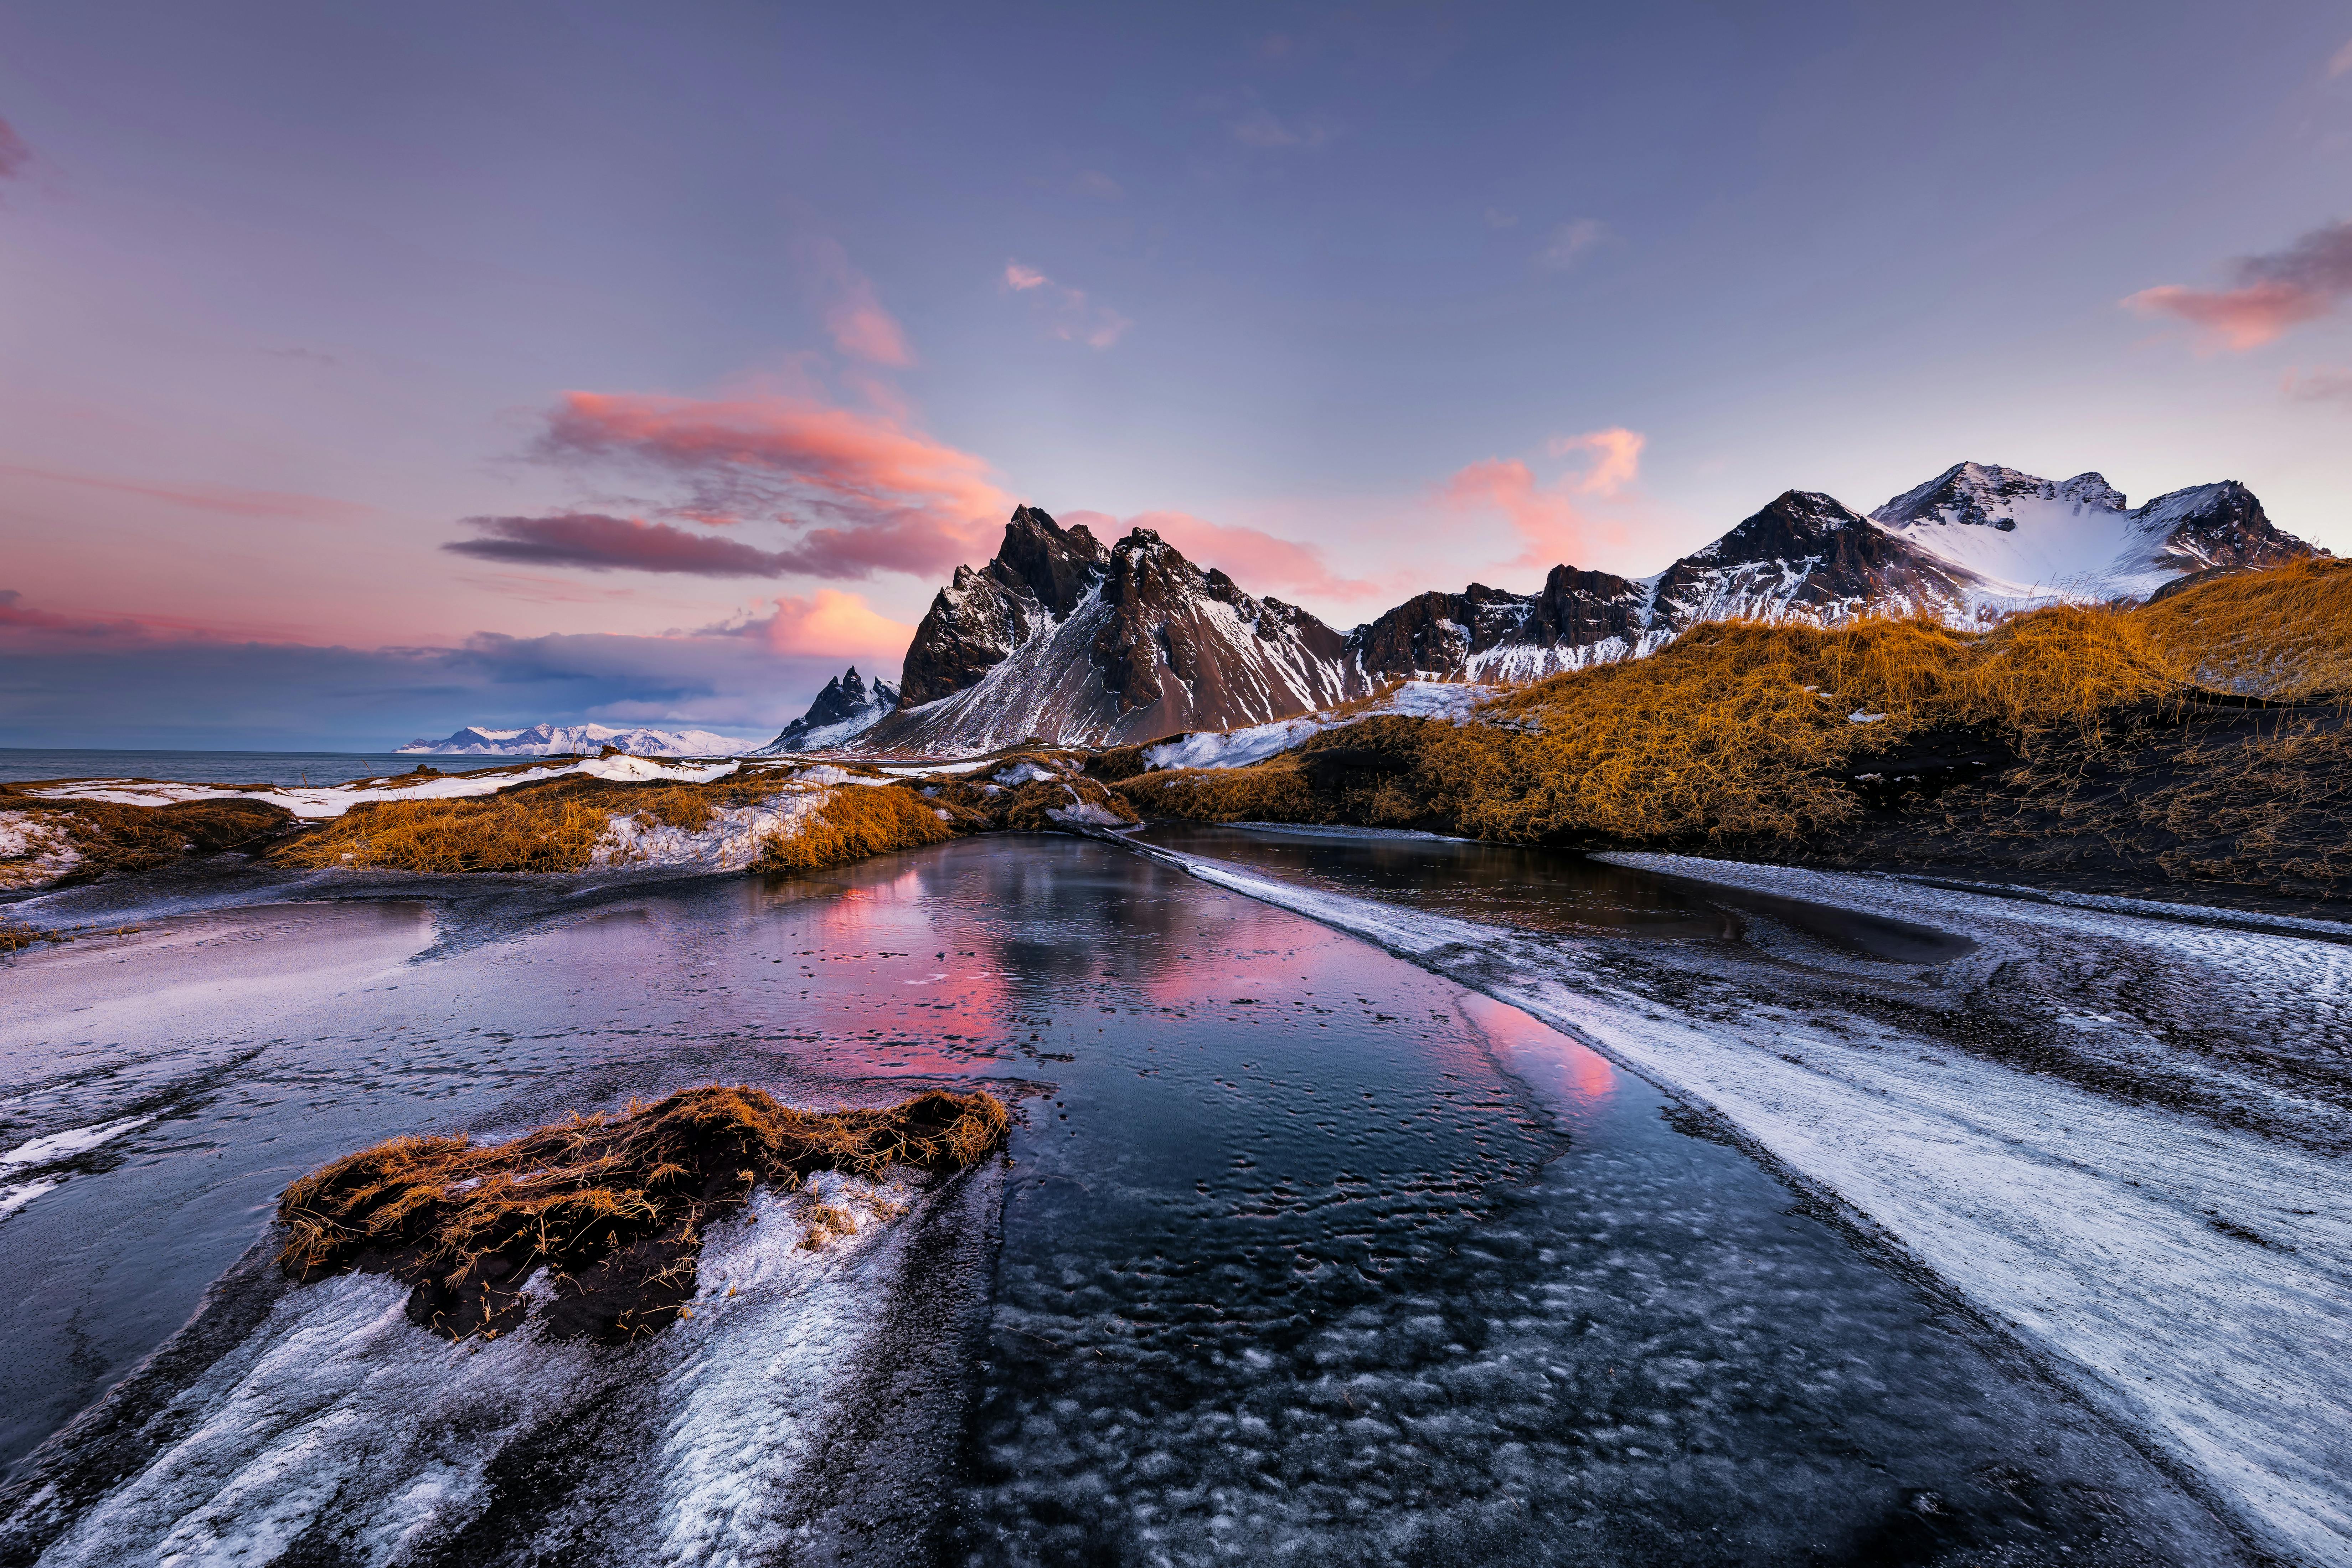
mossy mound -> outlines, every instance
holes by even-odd
[[[809,1173],[829,1169],[877,1179],[895,1164],[940,1171],[971,1165],[1000,1145],[1010,1121],[1004,1105],[991,1094],[929,1092],[888,1108],[814,1112],[788,1108],[756,1088],[706,1085],[613,1114],[580,1115],[497,1145],[478,1146],[464,1136],[399,1137],[341,1159],[287,1187],[278,1211],[289,1234],[278,1258],[288,1275],[308,1281],[350,1270],[388,1273],[410,1285],[410,1321],[452,1339],[506,1331],[520,1324],[530,1308],[522,1288],[543,1268],[553,1287],[541,1317],[553,1336],[623,1342],[663,1328],[693,1296],[705,1228],[743,1206],[761,1185],[795,1189]]]

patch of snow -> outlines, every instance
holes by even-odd
[[[1048,808],[1045,814],[1048,817],[1067,824],[1118,827],[1130,826],[1127,819],[1093,802],[1080,801],[1071,805]]]
[[[826,797],[825,790],[804,789],[781,792],[752,805],[714,808],[704,826],[688,831],[643,815],[613,816],[590,861],[597,868],[629,867],[690,868],[716,872],[745,870],[757,860],[767,839],[793,835]]]
[[[16,811],[0,813],[0,889],[11,890],[37,887],[68,874],[84,859],[61,826],[45,819],[42,814]]]
[[[1887,716],[1882,713],[1872,713],[1859,709],[1849,714],[1849,723],[1866,724],[1883,721]]]
[[[663,780],[685,783],[708,783],[734,773],[740,764],[731,762],[698,765],[659,762],[631,756],[590,759],[563,766],[444,775],[404,775],[396,779],[374,779],[331,786],[283,786],[257,789],[150,781],[85,781],[32,792],[40,799],[87,800],[132,805],[160,805],[203,799],[249,799],[278,805],[307,820],[333,818],[363,802],[434,800],[477,797],[517,785],[575,773],[624,782]]]
[[[994,782],[1008,786],[1017,786],[1036,782],[1052,782],[1059,776],[1055,771],[1042,766],[1033,761],[1024,760],[992,775]]]
[[[138,1116],[63,1131],[31,1140],[0,1154],[0,1173],[14,1168],[54,1163],[87,1152],[154,1120],[152,1116]]]
[[[1301,743],[1328,726],[1315,717],[1303,717],[1229,731],[1202,731],[1145,748],[1140,756],[1148,771],[1172,768],[1233,768],[1259,762]]]
[[[0,1187],[0,1218],[5,1218],[34,1199],[61,1184],[58,1181],[51,1179],[35,1181]]]

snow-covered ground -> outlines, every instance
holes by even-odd
[[[1891,879],[1626,854],[1615,862],[1948,931],[1974,939],[1978,951],[1932,969],[1854,957],[1791,940],[1733,956],[1717,947],[1581,941],[1480,925],[1272,879],[1213,861],[1174,857],[1202,880],[1309,915],[1534,1014],[1693,1103],[1710,1108],[1802,1182],[1828,1194],[1982,1315],[2038,1351],[2068,1385],[2168,1461],[2252,1536],[2294,1562],[2352,1564],[2352,1121],[2329,1083],[2352,1040],[2352,947],[2315,940],[1968,893]],[[2021,1029],[2084,1043],[2074,1058],[2002,1055],[2002,989],[2021,974],[2044,1004]]]
[[[741,764],[731,762],[690,765],[623,755],[544,768],[365,780],[331,786],[280,786],[266,789],[231,788],[172,782],[107,780],[80,781],[30,792],[37,799],[85,800],[149,807],[202,799],[249,799],[282,806],[301,819],[332,819],[362,802],[441,800],[487,795],[515,785],[573,774],[622,782],[665,781],[706,784],[735,773]]]
[[[1326,710],[1235,731],[1194,732],[1145,749],[1141,756],[1148,769],[1240,767],[1259,762],[1296,746],[1327,729],[1383,714],[1465,721],[1480,704],[1499,695],[1502,688],[1484,684],[1409,680],[1379,699],[1336,712]]]
[[[274,1293],[274,1305],[173,1397],[170,1434],[100,1500],[74,1517],[52,1492],[30,1498],[10,1524],[36,1537],[65,1526],[38,1559],[48,1566],[273,1562],[296,1542],[331,1542],[336,1562],[386,1564],[451,1553],[500,1492],[490,1461],[520,1447],[588,1466],[562,1519],[541,1524],[586,1560],[668,1564],[764,1561],[779,1538],[821,1536],[836,1464],[869,1432],[856,1429],[877,1394],[858,1388],[894,1347],[921,1362],[930,1347],[877,1344],[892,1297],[909,1289],[943,1291],[942,1279],[910,1280],[907,1233],[960,1188],[925,1190],[819,1173],[806,1191],[854,1216],[857,1234],[811,1251],[798,1195],[757,1194],[751,1214],[712,1227],[690,1316],[625,1353],[546,1340],[534,1329],[453,1347],[406,1321],[404,1287],[381,1276],[351,1275],[300,1289],[278,1284],[257,1251],[229,1281],[233,1291]]]

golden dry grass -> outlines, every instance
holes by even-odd
[[[258,846],[293,824],[291,812],[269,803],[235,798],[199,800],[151,807],[81,800],[45,801],[2,790],[8,796],[0,809],[27,814],[33,820],[61,834],[81,858],[67,879],[82,880],[110,873],[129,873],[152,869],[187,856]]]
[[[844,864],[877,854],[939,843],[957,836],[957,829],[913,789],[900,785],[836,785],[829,798],[792,833],[769,837],[751,869],[761,872],[803,873]]]
[[[315,868],[380,868],[423,874],[569,872],[586,868],[614,814],[608,805],[576,795],[525,790],[456,800],[362,803],[281,847],[277,858],[295,866]]]
[[[710,1085],[628,1107],[621,1115],[582,1114],[499,1144],[478,1147],[462,1136],[399,1137],[339,1160],[288,1186],[278,1208],[288,1235],[278,1258],[288,1274],[310,1279],[356,1267],[377,1267],[412,1284],[411,1319],[452,1337],[501,1331],[522,1317],[521,1285],[542,1268],[554,1279],[551,1330],[622,1339],[660,1325],[690,1296],[703,1228],[711,1220],[741,1208],[761,1184],[795,1188],[813,1171],[835,1170],[877,1179],[895,1164],[944,1170],[975,1163],[1001,1143],[1010,1121],[1003,1103],[985,1092],[962,1095],[933,1091],[888,1108],[816,1112],[795,1110],[751,1087]]]
[[[2316,559],[2265,570],[2217,575],[2132,612],[2170,665],[2202,686],[2276,699],[2305,699],[2322,695],[2352,698],[2352,561]]]
[[[1920,731],[1980,728],[2019,743],[2055,731],[2095,737],[2111,715],[2194,695],[2191,650],[2276,641],[2296,648],[2296,679],[2308,688],[2352,650],[2352,590],[2344,573],[2323,567],[2218,580],[2141,609],[2053,607],[2014,618],[1988,632],[1957,631],[1927,618],[1874,617],[1830,631],[1801,625],[1731,622],[1697,626],[1654,657],[1565,673],[1502,696],[1467,724],[1379,717],[1323,733],[1293,753],[1251,768],[1152,773],[1120,781],[1118,791],[1145,816],[1427,826],[1502,842],[1797,842],[1852,823],[1863,808],[1839,776]]]

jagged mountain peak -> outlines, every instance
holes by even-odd
[[[829,749],[847,743],[897,708],[901,694],[890,682],[877,679],[869,686],[853,665],[843,675],[831,679],[804,713],[783,729],[774,739],[751,754],[755,755]]]
[[[1361,694],[1368,683],[1347,661],[1341,636],[1297,606],[1254,598],[1223,571],[1201,568],[1153,530],[1139,527],[1108,546],[1081,526],[1065,529],[1043,510],[1024,504],[1013,513],[996,557],[982,571],[963,567],[932,602],[908,652],[900,709],[860,744],[931,750],[978,750],[1030,738],[1061,742],[1152,739],[1179,730],[1248,726]]]
[[[2017,528],[2021,503],[2053,503],[2080,511],[2119,513],[2126,510],[2126,498],[2096,471],[2087,471],[2063,481],[2053,481],[2002,466],[1966,461],[1952,466],[1934,479],[1889,500],[1869,515],[1880,526],[1899,531],[1930,523],[1985,527],[2006,532]]]

